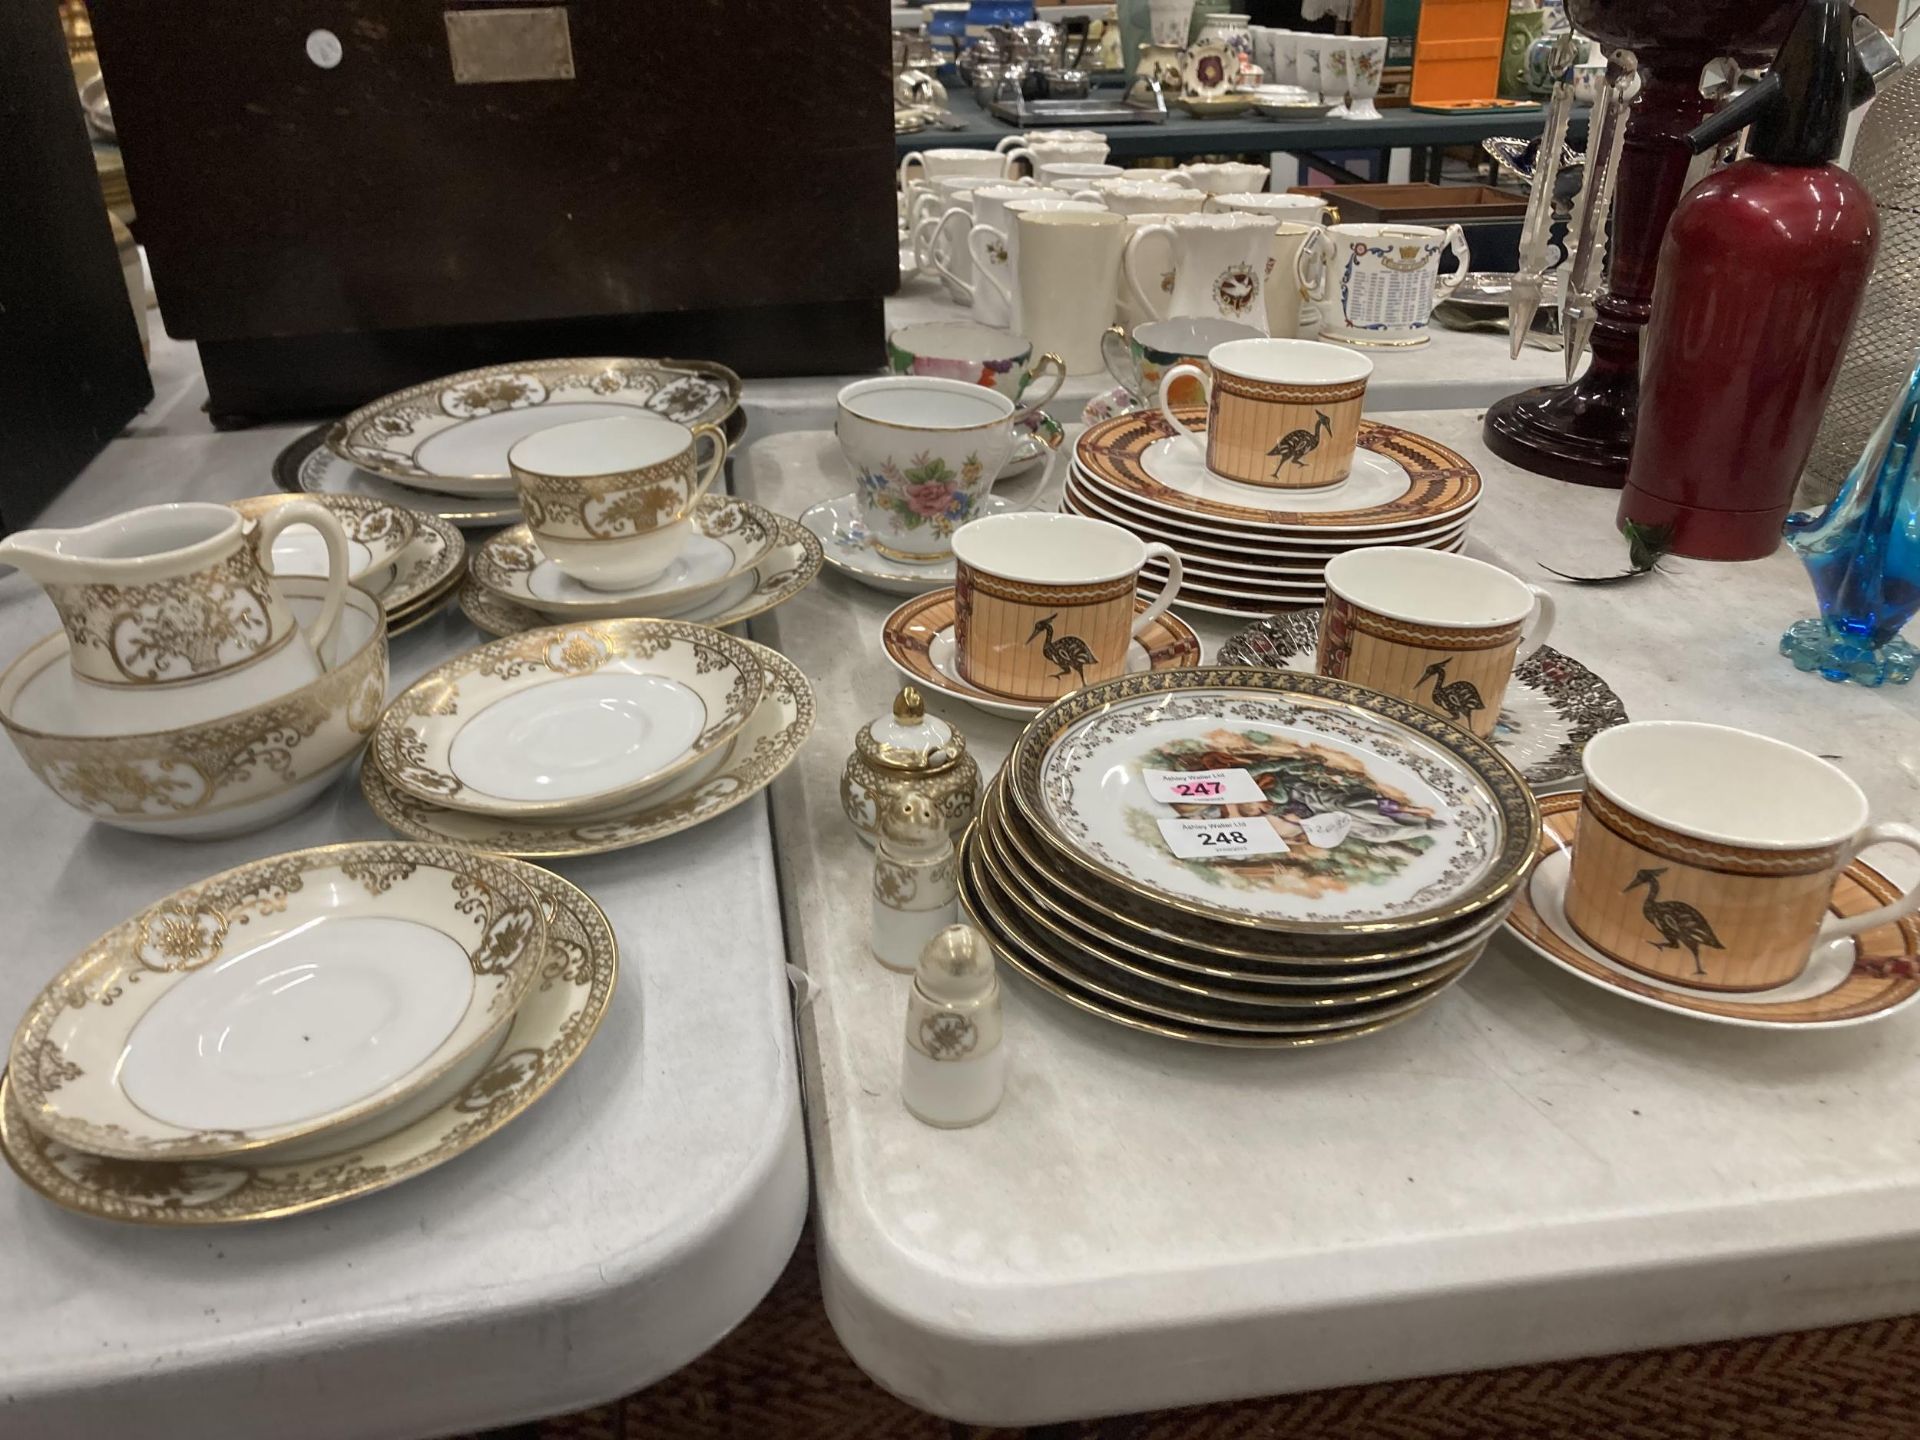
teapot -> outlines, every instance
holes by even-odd
[[[338,518],[315,502],[293,501],[252,522],[224,504],[190,502],[145,506],[81,528],[22,530],[0,541],[0,563],[16,566],[40,584],[58,613],[67,638],[73,688],[61,728],[65,733],[103,735],[135,733],[206,723],[292,691],[322,674],[321,648],[339,616],[349,573],[347,538]],[[287,525],[313,525],[326,544],[328,585],[317,617],[302,630],[270,570],[272,541]]]

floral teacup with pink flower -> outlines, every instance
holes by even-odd
[[[966,382],[994,389],[1020,407],[1016,419],[1023,424],[1055,395],[1066,377],[1061,358],[1047,351],[1034,360],[1032,342],[1024,337],[974,321],[960,320],[906,325],[891,332],[888,343],[889,368],[896,375],[926,376]]]
[[[838,395],[836,435],[854,471],[861,514],[871,544],[884,555],[897,560],[934,562],[950,554],[953,531],[983,513],[990,490],[1015,447],[1014,404],[1006,395],[968,379],[907,375],[853,382]]]

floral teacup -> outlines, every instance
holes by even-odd
[[[989,492],[1015,446],[1014,402],[1000,392],[969,381],[911,375],[858,381],[843,388],[838,395],[836,434],[857,478],[861,515],[875,549],[893,559],[932,562],[950,554],[953,532],[982,512]]]
[[[1060,358],[1048,351],[1034,361],[1032,342],[1022,336],[969,320],[916,323],[893,330],[888,341],[889,366],[894,374],[932,377],[962,381],[992,388],[1020,406],[1015,422],[1025,422],[1038,408],[1052,399],[1066,376]],[[1039,379],[1040,393],[1028,394]]]

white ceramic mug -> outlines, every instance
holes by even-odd
[[[1301,33],[1283,28],[1273,28],[1268,31],[1268,41],[1272,62],[1267,71],[1268,83],[1292,85],[1299,84],[1297,65],[1297,53]]]
[[[1787,743],[1738,729],[1692,722],[1635,722],[1594,735],[1582,756],[1587,780],[1567,880],[1566,919],[1589,944],[1626,967],[1679,985],[1734,992],[1768,989],[1790,982],[1804,971],[1815,948],[1888,924],[1920,909],[1920,891],[1910,888],[1890,903],[1842,918],[1831,913],[1835,881],[1863,848],[1885,842],[1920,852],[1920,831],[1901,823],[1870,824],[1867,798],[1850,778],[1831,763]]]
[[[1014,446],[1014,402],[998,391],[965,381],[906,375],[854,382],[842,388],[837,400],[836,436],[855,473],[863,522],[877,550],[896,559],[930,561],[948,554],[954,532],[978,514]]]
[[[1265,334],[1267,323],[1264,289],[1272,261],[1273,222],[1260,215],[1172,215],[1163,222],[1146,226],[1126,240],[1124,271],[1133,305],[1156,320],[1179,316],[1213,316],[1248,325]],[[1169,289],[1162,274],[1148,274],[1142,263],[1142,244],[1154,235],[1165,235],[1172,249],[1172,284]]]
[[[649,584],[673,564],[690,535],[688,512],[722,474],[729,446],[721,428],[707,421],[690,428],[656,415],[632,414],[577,421],[534,432],[510,448],[508,461],[526,521],[541,550],[563,573],[594,589],[624,590]],[[698,444],[704,438],[712,448],[705,465],[698,461]]]
[[[1468,273],[1471,258],[1463,230],[1456,224],[1441,228],[1391,224],[1342,224],[1327,227],[1312,242],[1315,253],[1307,256],[1302,265],[1313,275],[1310,296],[1320,304],[1321,338],[1359,345],[1406,347],[1428,343],[1428,323],[1435,302],[1449,297]],[[1458,262],[1451,276],[1440,276],[1440,256],[1450,249]]]
[[[966,241],[975,272],[970,294],[977,314],[984,323],[1013,326],[1020,312],[1017,261],[1019,235],[1014,221],[1019,214],[1061,210],[1088,213],[1109,213],[1097,202],[1054,198],[1049,194],[976,208],[976,220]],[[997,213],[1000,224],[987,219]]]
[[[1385,36],[1364,37],[1348,37],[1349,57],[1349,90],[1352,98],[1349,107],[1349,118],[1360,120],[1379,120],[1383,118],[1374,102],[1381,84],[1388,43]]]
[[[1178,594],[1183,577],[1182,558],[1165,543],[1146,543],[1120,526],[1085,516],[1023,512],[979,519],[955,537],[955,660],[962,677],[985,691],[1029,702],[1047,702],[1084,685],[1124,675],[1133,638],[1162,615]],[[1169,579],[1156,600],[1136,615],[1137,589],[1142,567],[1150,557],[1164,560]]]
[[[1054,164],[1081,164],[1104,165],[1109,153],[1109,145],[1104,139],[1094,142],[1060,140],[1050,137],[1030,141],[1004,153],[1010,161],[1025,160],[1035,177],[1041,176],[1045,167]]]
[[[1209,194],[1233,194],[1264,191],[1270,171],[1267,166],[1240,162],[1218,162],[1214,163],[1185,163],[1166,173],[1174,183],[1188,184]]]
[[[1093,191],[1107,208],[1124,215],[1144,214],[1167,215],[1197,213],[1207,200],[1205,193],[1186,186],[1169,183],[1145,183],[1123,180],[1108,184],[1096,184]]]
[[[1244,192],[1207,195],[1202,208],[1209,213],[1237,213],[1262,215],[1277,223],[1286,222],[1319,225],[1327,218],[1328,206],[1322,197],[1281,192]]]
[[[1062,128],[1030,131],[1002,137],[993,148],[998,152],[1004,154],[1024,146],[1030,147],[1036,143],[1059,142],[1094,143],[1106,144],[1109,138],[1105,133],[1097,130]]]
[[[1127,173],[1121,167],[1109,164],[1077,162],[1051,162],[1040,167],[1036,177],[1041,184],[1054,188],[1077,192],[1091,188],[1095,181],[1120,178]]]
[[[1056,209],[1018,213],[1014,221],[1018,237],[1015,257],[1018,328],[1040,348],[1060,356],[1070,376],[1102,371],[1101,338],[1114,317],[1125,225],[1125,218],[1104,210]]]
[[[1008,157],[996,151],[954,147],[945,147],[911,152],[901,159],[898,169],[900,185],[911,196],[917,188],[937,179],[967,177],[985,180],[1009,179],[1013,172]]]

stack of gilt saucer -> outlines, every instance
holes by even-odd
[[[1253,617],[1289,607],[1322,603],[1326,561],[1349,549],[1382,544],[1458,550],[1481,491],[1480,475],[1464,457],[1433,440],[1363,418],[1351,474],[1336,485],[1313,491],[1265,489],[1232,481],[1207,471],[1200,448],[1175,434],[1159,413],[1144,409],[1092,424],[1079,436],[1064,491],[1063,509],[1120,524],[1147,541],[1167,543],[1187,567],[1177,605],[1214,613]],[[1182,421],[1204,434],[1206,412],[1181,410]],[[1164,581],[1165,567],[1150,560],[1142,586]]]
[[[481,630],[508,636],[532,628],[592,619],[621,618],[683,618],[724,628],[775,607],[806,586],[818,574],[822,561],[821,546],[802,526],[750,502],[728,496],[709,495],[698,501],[690,513],[693,532],[683,551],[666,572],[648,584],[621,591],[594,590],[569,577],[541,551],[538,538],[523,524],[491,536],[473,555],[469,578],[461,591],[461,606]]]
[[[1045,709],[1024,731],[960,847],[962,904],[1008,965],[1065,1002],[1124,1026],[1190,1042],[1249,1048],[1295,1048],[1369,1035],[1420,1011],[1467,971],[1510,909],[1533,853],[1540,809],[1522,779],[1492,746],[1417,707],[1335,679],[1235,667],[1134,675],[1085,688]]]
[[[108,932],[65,967],[35,1000],[15,1033],[0,1094],[0,1150],[22,1180],[62,1206],[104,1219],[186,1227],[263,1220],[320,1208],[397,1184],[481,1143],[550,1089],[590,1041],[617,982],[617,949],[607,918],[583,891],[525,863],[434,846],[376,841],[320,847],[253,862],[177,891]]]
[[[723,813],[762,789],[790,763],[813,724],[814,702],[809,682],[783,655],[708,626],[684,620],[608,618],[528,631],[475,648],[428,672],[392,702],[375,728],[362,772],[362,791],[378,816],[404,835],[469,850],[534,857],[592,854],[661,839]]]
[[[398,635],[424,622],[457,591],[466,566],[466,542],[459,529],[449,521],[414,508],[367,496],[323,494],[309,497],[338,517],[347,533],[349,577],[353,584],[380,600],[389,635]],[[272,559],[275,575],[325,577],[328,566],[324,542],[314,526],[294,523],[274,538]],[[255,520],[298,497],[278,493],[228,502],[245,516]]]

